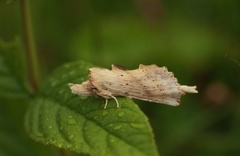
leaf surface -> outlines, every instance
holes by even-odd
[[[158,155],[153,136],[152,130],[146,117],[135,103],[130,99],[121,97],[117,97],[121,107],[116,109],[116,104],[114,100],[109,100],[108,108],[104,109],[105,100],[99,97],[83,97],[72,94],[67,84],[70,83],[80,83],[87,80],[89,69],[93,65],[83,62],[77,62],[64,65],[55,71],[43,85],[40,90],[39,95],[32,103],[26,115],[26,128],[32,138],[45,144],[50,144],[80,153],[86,153],[95,156],[123,156],[154,156]]]

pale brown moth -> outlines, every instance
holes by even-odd
[[[166,104],[176,106],[180,104],[181,95],[183,95],[186,93],[198,93],[196,86],[192,86],[180,85],[172,72],[169,72],[166,67],[159,67],[155,64],[151,65],[144,65],[140,64],[138,69],[132,70],[127,70],[122,67],[116,65],[112,65],[112,70],[101,68],[96,67],[90,68],[89,79],[81,84],[74,84],[70,83],[68,84],[73,94],[81,95],[86,96],[91,96],[96,94],[101,97],[105,98],[106,102],[104,108],[105,109],[107,108],[108,100],[112,98],[116,101],[117,107],[119,107],[118,99],[114,96],[125,96],[131,98],[158,103]]]

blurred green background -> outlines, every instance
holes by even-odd
[[[176,0],[95,0],[43,1],[31,1],[31,9],[35,38],[43,79],[58,66],[66,62],[78,60],[84,60],[96,65],[108,68],[113,64],[121,65],[129,69],[137,68],[139,64],[155,64],[166,67],[175,74],[181,84],[197,85],[199,94],[187,95],[183,97],[179,108],[136,100],[149,119],[154,131],[156,142],[161,155],[165,156],[188,155],[215,155],[219,156],[240,155],[240,65],[230,58],[240,61],[240,0],[184,0],[180,1]],[[5,0],[0,0],[0,38],[5,41],[11,41],[15,36],[23,35],[22,24],[18,1],[8,7]],[[2,125],[11,124],[9,128],[17,135],[24,132],[23,128],[19,131],[15,129],[22,126],[23,118],[25,109],[20,105],[2,105],[4,98],[0,106],[0,114],[6,118],[0,120]],[[8,138],[9,144],[14,146],[16,150],[23,151],[29,149],[27,145],[34,141],[29,140],[25,141],[24,135],[10,139],[1,133],[0,142],[4,143],[3,139]],[[11,110],[11,114],[4,113],[5,110]],[[34,147],[33,150],[41,147]]]

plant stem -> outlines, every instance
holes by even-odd
[[[32,88],[34,92],[35,91],[38,89],[39,79],[39,70],[37,57],[35,45],[34,41],[33,32],[32,26],[30,9],[29,4],[29,0],[19,0],[20,5],[20,9],[22,18],[24,37],[24,43],[26,56],[27,66],[27,72],[28,78],[31,86],[31,90]]]

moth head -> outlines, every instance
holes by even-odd
[[[68,85],[70,88],[73,94],[81,95],[85,96],[89,96],[94,94],[92,86],[89,80],[84,82],[81,84],[75,84],[69,83]]]

